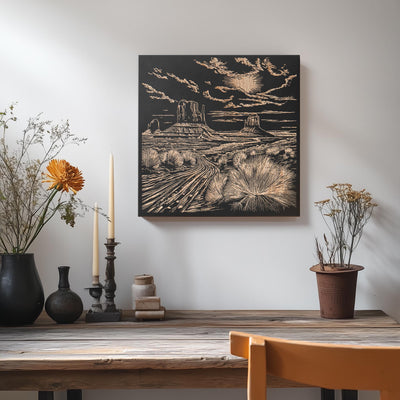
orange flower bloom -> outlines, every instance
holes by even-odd
[[[78,168],[71,165],[65,160],[60,160],[52,159],[47,167],[48,173],[44,174],[48,179],[42,181],[50,183],[49,190],[55,188],[60,191],[68,192],[69,188],[75,194],[84,187],[84,180],[81,172]]]

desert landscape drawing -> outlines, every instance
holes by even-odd
[[[298,216],[300,195],[299,150],[300,105],[300,56],[183,56],[139,56],[139,216]]]

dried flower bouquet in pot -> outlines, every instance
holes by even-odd
[[[62,149],[69,144],[79,144],[85,141],[71,133],[68,121],[64,123],[54,124],[50,121],[42,120],[41,115],[30,119],[20,134],[16,133],[17,119],[14,113],[14,104],[0,112],[0,256],[1,263],[0,276],[0,323],[16,325],[32,323],[42,311],[44,300],[43,289],[35,263],[33,254],[27,252],[32,244],[44,227],[57,212],[69,226],[74,226],[78,211],[86,208],[75,195],[84,186],[84,180],[79,169],[64,160],[57,159]]]
[[[363,270],[362,266],[352,264],[352,256],[361,239],[364,228],[371,216],[374,208],[378,205],[373,200],[371,194],[364,189],[356,191],[350,183],[339,183],[327,187],[331,190],[331,198],[315,202],[328,229],[328,234],[323,234],[323,244],[316,238],[316,250],[319,263],[310,268],[317,274],[318,288],[321,316],[327,318],[352,318],[354,314],[355,295],[358,271]]]
[[[78,208],[83,208],[81,201],[74,196],[83,186],[84,180],[79,169],[71,165],[67,161],[56,159],[64,147],[69,144],[79,144],[87,140],[78,137],[71,133],[68,121],[60,124],[54,124],[50,121],[42,120],[40,115],[29,120],[26,127],[19,136],[14,132],[9,132],[11,125],[17,121],[14,111],[13,104],[0,114],[0,254],[25,254],[30,246],[43,228],[57,212],[67,224],[74,226]],[[45,188],[44,183],[50,184]],[[65,193],[70,194],[65,198]]]

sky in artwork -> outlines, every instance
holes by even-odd
[[[268,114],[273,115],[286,114],[286,120],[289,114],[294,113],[295,104],[298,100],[294,86],[298,83],[298,66],[289,56],[152,56],[141,56],[147,59],[141,65],[140,79],[142,98],[147,96],[146,107],[151,107],[154,115],[165,115],[164,122],[171,123],[166,116],[175,114],[174,110],[180,99],[193,100],[201,104],[205,104],[208,117],[215,122],[242,122],[248,113]]]

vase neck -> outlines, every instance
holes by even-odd
[[[70,267],[68,266],[60,266],[59,268],[58,266],[59,272],[59,281],[58,288],[61,289],[68,289],[70,288],[69,281],[69,271]]]

